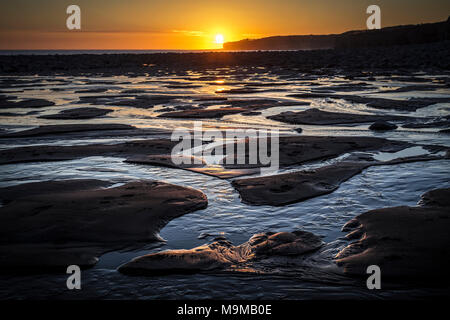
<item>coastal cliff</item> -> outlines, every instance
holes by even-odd
[[[355,48],[381,46],[416,44],[436,42],[450,40],[450,17],[445,21],[434,23],[388,27],[377,30],[361,30],[349,31],[341,34],[319,35],[306,35],[276,36],[257,39],[246,39],[238,41],[225,43],[222,47],[226,50],[312,50],[323,49],[346,48]]]

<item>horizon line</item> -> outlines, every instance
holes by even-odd
[[[233,50],[221,48],[190,49],[141,49],[143,48],[137,49],[132,48],[122,49],[65,49],[30,49],[17,48],[13,49],[0,49],[0,52],[9,51],[262,51],[260,50]],[[426,22],[407,24],[391,25],[385,26],[381,28],[376,30],[358,29],[352,29],[339,33],[305,34],[289,34],[281,35],[283,34],[274,35],[258,38],[243,38],[239,40],[223,42],[223,46],[228,43],[232,43],[239,42],[247,40],[250,41],[276,37],[284,37],[307,36],[326,36],[339,35],[344,34],[349,32],[366,31],[375,31],[390,28],[409,26],[415,26],[427,24],[443,23],[444,22],[450,21],[450,15],[447,19],[438,21],[430,22]],[[55,33],[59,33],[62,31],[58,31]],[[280,51],[279,49],[274,51]]]

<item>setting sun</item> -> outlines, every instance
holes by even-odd
[[[224,42],[224,36],[221,34],[217,34],[215,37],[215,43],[218,44],[223,44]]]

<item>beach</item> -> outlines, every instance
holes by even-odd
[[[100,299],[326,299],[429,298],[448,294],[448,282],[441,281],[448,263],[448,204],[450,156],[450,64],[448,40],[438,43],[383,47],[327,50],[287,51],[130,53],[18,55],[0,55],[0,256],[0,298],[5,299],[27,298]],[[267,173],[265,163],[217,163],[195,151],[183,164],[173,163],[172,151],[178,143],[171,138],[174,130],[184,130],[196,137],[194,122],[201,122],[199,147],[223,148],[230,143],[248,148],[251,138],[231,141],[224,138],[213,141],[205,133],[244,130],[277,131],[278,171]],[[83,268],[83,291],[67,291],[65,266],[76,264]],[[383,273],[383,291],[366,290],[366,267],[378,263]],[[384,239],[399,237],[394,244]],[[397,229],[388,227],[402,220]],[[235,158],[224,153],[224,160]],[[404,267],[417,261],[414,268]],[[410,211],[424,216],[410,216]]]

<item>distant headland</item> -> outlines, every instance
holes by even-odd
[[[303,35],[281,36],[275,36],[258,39],[248,39],[232,42],[226,42],[223,46],[224,50],[306,50],[329,49],[338,49],[368,47],[415,44],[445,41],[450,39],[450,17],[446,21],[414,25],[405,25],[401,26],[387,27],[377,30],[358,30],[345,32],[340,34],[318,35]]]

